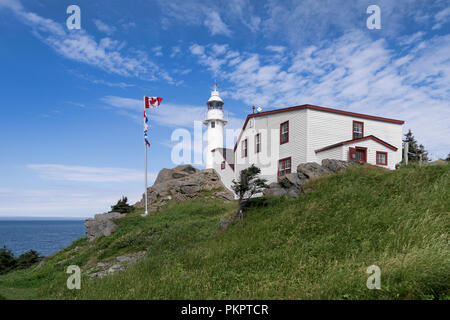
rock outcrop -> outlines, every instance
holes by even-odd
[[[279,179],[278,183],[271,183],[269,189],[264,190],[264,195],[281,196],[293,197],[294,198],[300,196],[301,194],[309,192],[309,189],[305,189],[304,185],[310,180],[334,173],[336,173],[356,164],[358,162],[349,161],[351,162],[331,159],[324,159],[321,166],[315,162],[299,164],[297,168],[297,172],[288,174]]]
[[[87,275],[92,278],[99,278],[119,272],[124,271],[127,267],[136,263],[144,257],[146,253],[145,251],[140,251],[142,252],[131,253],[121,256],[115,257],[115,259],[111,259],[108,261],[99,262],[93,267],[87,270]]]
[[[84,224],[87,229],[86,233],[88,241],[92,241],[101,236],[108,236],[112,234],[116,230],[117,226],[111,219],[117,219],[125,217],[125,215],[117,212],[110,212],[108,213],[98,214],[92,219],[87,219]]]
[[[157,212],[168,201],[173,200],[182,201],[197,197],[204,191],[211,191],[215,190],[211,196],[227,200],[234,200],[234,195],[225,188],[216,172],[212,169],[199,170],[190,165],[181,165],[171,169],[162,169],[159,173],[152,187],[148,187],[148,203],[150,212]],[[141,208],[145,205],[144,194],[142,198],[135,206]]]

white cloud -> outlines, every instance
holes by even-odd
[[[96,26],[98,30],[110,36],[111,35],[116,31],[116,27],[108,25],[100,20],[98,19],[94,19],[93,21]]]
[[[50,19],[42,17],[32,12],[25,11],[19,1],[3,0],[0,4],[0,9],[5,7],[11,9],[18,17],[24,23],[32,27],[33,34],[63,57],[97,67],[107,72],[129,77],[131,76],[146,80],[156,80],[161,78],[172,84],[173,80],[168,73],[160,69],[156,64],[149,60],[147,55],[144,51],[130,49],[128,54],[124,53],[125,42],[120,42],[107,37],[97,42],[94,37],[89,34],[84,30],[67,30],[60,24]]]
[[[306,47],[297,52],[285,52],[283,64],[275,63],[273,57],[279,55],[278,51],[268,55],[240,52],[238,61],[231,62],[235,59],[228,59],[224,55],[217,57],[213,51],[206,48],[203,54],[197,54],[199,64],[206,66],[214,74],[220,73],[232,85],[229,91],[233,92],[233,98],[249,105],[255,104],[267,108],[278,108],[308,103],[394,118],[406,120],[405,129],[411,128],[418,139],[422,143],[437,157],[446,155],[450,149],[449,135],[450,109],[447,104],[450,99],[450,61],[447,56],[450,51],[450,35],[436,37],[426,40],[421,40],[421,34],[412,35],[405,43],[411,46],[408,52],[400,56],[390,49],[387,40],[368,41],[363,32],[355,31],[331,41],[317,42],[316,46]]]
[[[175,46],[174,48],[173,46],[171,53],[170,58],[173,58],[181,54],[181,48],[179,46]]]
[[[163,101],[163,102],[159,108],[148,110],[149,117],[152,119],[152,123],[165,126],[172,127],[182,126],[183,127],[192,127],[195,120],[196,121],[202,121],[205,115],[206,107],[187,105],[181,105],[169,103]],[[105,103],[120,110],[128,111],[130,115],[139,114],[139,117],[143,109],[143,100],[122,97],[114,96],[107,96],[100,99]],[[182,114],[182,117],[178,116]]]
[[[266,49],[273,52],[280,53],[280,54],[284,52],[286,49],[287,48],[283,46],[279,46],[269,45],[270,46],[266,46]]]
[[[143,173],[137,170],[121,168],[104,168],[80,166],[74,166],[55,164],[28,164],[26,167],[38,173],[43,178],[55,180],[60,180],[84,182],[116,182],[137,181],[142,180]]]
[[[444,9],[436,14],[434,18],[436,23],[432,28],[434,30],[436,30],[442,28],[442,26],[450,21],[450,7],[448,7]]]
[[[68,101],[67,102],[67,103],[78,107],[83,108],[85,107],[85,104],[76,102]]]
[[[231,36],[232,32],[231,31],[228,27],[222,20],[218,12],[214,11],[207,15],[204,22],[205,26],[207,26],[210,31],[211,35],[219,35],[221,34],[227,36]]]
[[[163,56],[162,48],[161,46],[157,46],[153,48],[152,49],[152,50],[155,56],[159,56],[157,57]]]
[[[133,204],[141,198],[143,191],[139,187],[133,186],[125,186],[120,183],[120,187],[111,186],[101,188],[81,186],[73,184],[64,186],[52,186],[36,189],[22,189],[12,190],[11,194],[3,195],[0,192],[0,216],[22,216],[69,217],[91,217],[98,213],[109,211],[112,205],[116,203],[122,196],[128,196],[129,203]]]

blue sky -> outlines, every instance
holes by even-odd
[[[411,128],[417,139],[430,151],[433,160],[450,153],[450,1],[327,1],[319,0],[297,1],[126,1],[74,1],[0,0],[0,216],[89,216],[104,211],[123,194],[137,202],[143,190],[142,96],[147,95],[164,97],[163,105],[150,113],[150,134],[152,146],[149,151],[149,175],[152,180],[161,168],[175,166],[171,161],[171,135],[176,128],[193,129],[193,121],[202,119],[212,82],[217,79],[228,115],[230,128],[239,129],[254,103],[265,110],[307,103],[405,120],[404,130]],[[377,4],[381,10],[381,30],[370,30],[366,28],[367,6]],[[73,3],[81,8],[81,30],[68,30],[66,9]]]

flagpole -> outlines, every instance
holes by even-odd
[[[147,215],[148,213],[148,200],[147,181],[147,144],[144,138],[145,157],[145,213],[143,214]],[[143,99],[144,101],[144,113],[146,112],[145,107],[145,95]],[[144,131],[145,129],[145,118],[144,120]]]

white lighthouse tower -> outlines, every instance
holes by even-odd
[[[213,155],[212,150],[219,148],[223,148],[223,137],[224,127],[227,122],[224,118],[223,107],[224,103],[222,99],[221,99],[217,90],[218,85],[215,83],[209,99],[207,102],[207,109],[208,107],[206,118],[203,123],[207,126],[207,141],[206,164],[206,168],[213,168]]]

